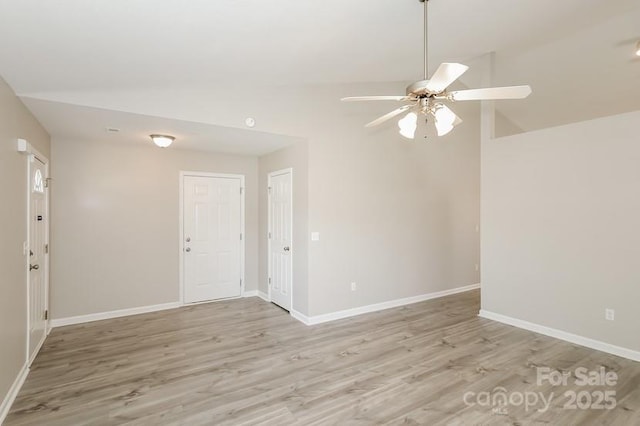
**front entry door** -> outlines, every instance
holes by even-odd
[[[242,182],[240,177],[210,177],[185,175],[183,183],[183,236],[184,303],[192,303],[241,296],[242,260]]]
[[[272,302],[289,311],[291,310],[292,300],[292,253],[291,249],[292,239],[292,170],[286,170],[281,172],[274,172],[269,175],[269,283],[270,298]]]
[[[46,172],[45,164],[33,155],[30,161],[30,183],[29,188],[30,206],[29,211],[30,215],[29,232],[29,286],[28,290],[29,298],[29,360],[33,360],[45,337],[46,331],[46,315],[47,305],[46,282],[47,229],[46,224],[47,217],[46,190]]]

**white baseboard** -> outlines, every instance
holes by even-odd
[[[28,364],[25,363],[21,369],[14,382],[10,388],[7,394],[0,405],[0,425],[3,423],[8,414],[13,403],[24,383],[28,375],[29,371]]]
[[[49,331],[48,332],[45,325],[45,333],[33,353],[30,357],[28,361],[28,366],[30,366],[33,362],[37,356],[42,347],[43,346],[46,339],[48,337]]]
[[[248,291],[244,292],[242,297],[258,297],[264,300],[265,301],[270,302],[269,298],[267,294],[259,290],[251,290],[253,291]]]
[[[307,316],[299,312],[292,310],[290,315],[307,325],[313,325],[360,315],[421,302],[473,290],[480,288],[480,284],[475,284],[467,286],[426,294],[369,305],[330,313],[313,316]]]
[[[64,318],[54,319],[51,320],[51,327],[53,328],[90,322],[127,316],[147,313],[171,309],[177,308],[183,306],[181,302],[172,302],[170,303],[147,306],[112,311]]]
[[[299,321],[308,326],[313,325],[318,323],[313,323],[309,317],[299,312],[292,309],[289,314],[295,319]]]
[[[555,338],[579,345],[611,354],[632,360],[640,362],[640,352],[610,344],[582,336],[518,319],[499,314],[485,310],[481,310],[479,314],[480,317],[509,325]]]
[[[268,294],[261,291],[258,291],[258,295],[256,295],[265,301],[270,302],[270,300]]]

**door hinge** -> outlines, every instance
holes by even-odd
[[[272,237],[271,232],[268,232],[268,239],[271,239]]]
[[[240,233],[240,240],[243,240],[243,235],[244,234]]]
[[[48,310],[45,310],[44,313],[44,319],[47,320],[48,320]]]
[[[266,189],[268,189],[268,193],[271,194],[271,189],[272,189],[270,186]]]
[[[49,252],[49,244],[45,244],[44,246],[44,250],[45,254],[48,254]]]
[[[242,286],[243,281],[244,280],[240,279],[240,286]]]
[[[243,188],[241,186],[240,188],[240,194],[244,193],[243,192]]]
[[[268,279],[268,284],[271,285],[271,281],[272,281],[270,276]]]

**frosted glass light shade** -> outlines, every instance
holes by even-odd
[[[154,134],[155,135],[150,135],[150,137],[155,144],[159,147],[164,148],[170,146],[175,139],[175,137],[166,135],[162,135]]]
[[[414,139],[417,126],[417,114],[413,112],[409,112],[405,117],[398,121],[399,133],[404,137],[410,139]]]
[[[456,116],[450,109],[443,106],[441,106],[436,109],[434,114],[435,118],[435,125],[437,132],[438,136],[443,136],[449,133],[453,129]]]

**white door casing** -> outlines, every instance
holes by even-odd
[[[27,256],[28,278],[27,282],[28,318],[27,360],[30,364],[35,358],[47,334],[48,286],[48,204],[47,163],[43,156],[30,155],[29,159],[28,214],[28,249]]]
[[[182,227],[181,238],[183,303],[195,303],[237,297],[242,295],[244,237],[243,232],[243,195],[244,179],[241,175],[191,174],[184,172],[181,177],[182,198],[181,196]]]
[[[272,302],[289,311],[292,309],[292,283],[293,279],[292,260],[292,168],[268,174],[269,195],[268,200],[268,221],[269,225],[268,248],[269,297]]]

